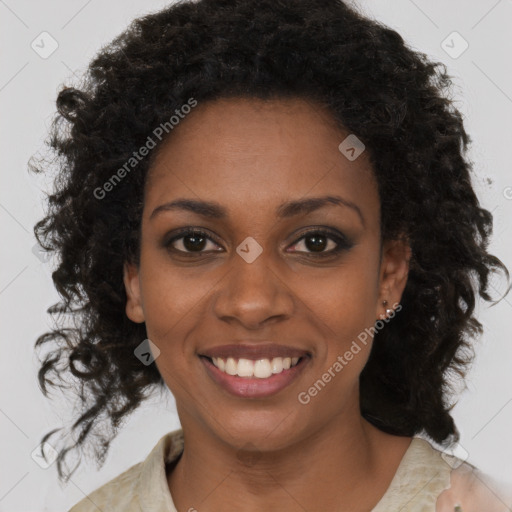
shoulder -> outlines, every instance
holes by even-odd
[[[152,510],[172,510],[172,501],[168,488],[165,473],[165,464],[175,460],[181,453],[183,449],[183,433],[181,429],[166,433],[154,447],[144,461],[135,464],[102,486],[93,491],[71,508],[68,512],[112,512],[116,511],[131,512],[140,512],[142,503],[151,503]],[[155,502],[155,496],[159,497]]]
[[[492,479],[470,464],[457,457],[447,454],[428,440],[420,437],[414,437],[386,493],[372,512],[387,512],[391,510],[426,510],[439,512],[512,512],[512,490]]]
[[[453,512],[454,509],[463,512],[479,512],[483,510],[487,512],[510,512],[512,509],[512,482],[506,484],[495,479],[484,473],[474,466],[465,462],[453,468],[450,474],[450,487],[443,492],[439,497],[436,508],[437,512]]]
[[[512,482],[506,484],[491,477],[480,470],[472,464],[457,457],[449,454],[434,446],[429,441],[417,439],[416,444],[421,447],[421,456],[417,461],[429,468],[424,474],[429,478],[429,473],[443,475],[444,483],[437,490],[435,494],[435,512],[512,512]]]
[[[139,462],[88,495],[70,509],[69,512],[103,512],[117,510],[122,510],[127,512],[131,510],[139,510],[136,501],[136,494],[135,490],[140,474],[143,462]]]

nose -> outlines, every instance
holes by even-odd
[[[255,330],[273,322],[284,321],[292,316],[294,309],[293,293],[284,276],[280,275],[276,265],[272,265],[264,250],[261,255],[250,264],[237,254],[228,272],[221,281],[221,286],[214,298],[214,312],[219,319],[230,324],[238,323],[249,330]]]

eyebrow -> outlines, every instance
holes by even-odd
[[[281,219],[288,218],[298,215],[304,215],[326,206],[332,205],[348,207],[355,211],[358,215],[363,226],[365,226],[365,220],[359,207],[353,202],[338,196],[323,196],[319,197],[310,197],[298,200],[289,201],[282,204],[276,209],[277,217]],[[179,209],[188,211],[207,218],[218,219],[226,219],[228,215],[227,209],[217,203],[213,202],[183,198],[162,204],[154,209],[149,218],[150,220],[159,214],[165,211],[170,211]]]

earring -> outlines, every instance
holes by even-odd
[[[383,299],[382,304],[386,309],[386,313],[384,317],[386,318],[390,316],[394,313],[394,309],[388,308],[386,308],[388,301]]]

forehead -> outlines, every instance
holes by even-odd
[[[340,195],[368,210],[379,209],[377,188],[368,155],[364,152],[351,162],[338,147],[351,134],[336,125],[329,113],[319,105],[302,99],[270,100],[234,98],[201,103],[175,128],[162,146],[149,172],[145,194],[145,209],[153,208],[162,202],[184,197],[214,201],[226,205],[227,209],[254,208],[258,211],[270,211],[284,200],[323,195]]]

